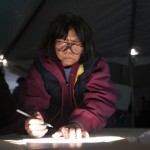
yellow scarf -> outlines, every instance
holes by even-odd
[[[77,80],[79,75],[81,75],[84,71],[84,66],[81,64],[78,69],[75,81],[75,84]]]
[[[84,71],[84,66],[82,65],[80,65],[78,69],[75,81],[76,84],[79,74],[80,76]],[[78,106],[75,99],[74,95],[74,91],[73,90],[73,95],[74,103],[76,107],[77,109],[78,107]]]

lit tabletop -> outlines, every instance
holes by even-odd
[[[150,129],[128,128],[105,128],[103,129],[91,134],[89,139],[84,139],[86,138],[79,140],[75,139],[73,140],[60,138],[62,139],[55,139],[50,137],[38,138],[39,139],[29,137],[24,135],[20,135],[14,134],[0,136],[0,150],[40,150],[63,149],[67,150],[71,149],[88,150],[113,150],[111,149],[118,150],[134,150],[132,149],[141,150],[150,150]]]

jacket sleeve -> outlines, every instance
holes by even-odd
[[[45,89],[43,80],[41,76],[37,70],[36,69],[34,65],[34,64],[32,65],[25,83],[21,90],[19,97],[20,105],[20,109],[32,115],[35,111],[39,111],[42,115],[45,121],[47,117],[45,114],[46,109],[48,109],[50,97],[48,93],[47,93]],[[25,133],[25,129],[24,128],[26,117],[20,114],[16,114],[16,124],[15,128],[16,132],[21,134]]]
[[[70,117],[70,121],[79,123],[81,126],[89,132],[97,130],[105,126],[106,123],[108,118],[113,114],[115,110],[116,92],[110,78],[110,73],[108,65],[104,59],[101,59],[94,67],[91,74],[89,79],[86,85],[87,92],[85,94],[84,92],[84,97],[83,101],[79,107],[73,111]]]

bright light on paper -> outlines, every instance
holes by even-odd
[[[76,139],[67,139],[61,138],[57,139],[53,138],[43,138],[31,139],[15,140],[4,140],[11,143],[21,145],[19,144],[32,143],[91,143],[106,142],[111,142],[119,140],[125,139],[125,138],[117,136],[102,136],[98,137],[92,137],[88,138]]]
[[[88,138],[76,139],[68,139],[60,138],[62,139],[48,138],[32,139],[22,139],[27,143],[90,143],[105,142],[111,142],[124,139],[123,137],[113,136],[101,136],[99,137],[92,137]]]
[[[13,144],[20,145],[25,145],[27,143],[23,140],[3,140],[5,141]]]
[[[25,145],[30,149],[34,150],[34,149],[38,150],[37,149],[56,148],[68,147],[71,148],[77,148],[81,147],[83,143],[92,143],[90,144],[94,143],[107,142],[112,142],[124,139],[126,138],[115,136],[101,136],[99,137],[94,137],[78,139],[67,139],[61,138],[57,139],[53,138],[43,138],[31,139],[15,140],[4,140],[6,141],[13,144],[21,145]]]

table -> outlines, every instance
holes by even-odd
[[[141,150],[150,150],[150,129],[146,129],[140,128],[142,129],[136,128],[105,128],[91,134],[91,137],[97,137],[99,136],[104,138],[104,139],[109,136],[114,137],[120,137],[125,138],[115,141],[109,142],[105,142],[85,143],[75,143],[75,139],[73,143],[26,143],[27,144],[20,143],[24,141],[23,139],[29,138],[29,137],[22,135],[12,134],[1,136],[0,137],[0,150],[46,150],[50,150],[55,149],[53,150],[60,149],[70,150],[74,149],[83,150],[113,150],[111,149],[120,150],[134,150],[132,149]],[[140,139],[136,140],[138,139],[135,137],[140,137]],[[42,141],[43,137],[42,139],[37,139],[41,141]],[[145,139],[142,137],[146,137]],[[142,134],[145,133],[147,134]],[[147,136],[142,136],[145,135]]]

